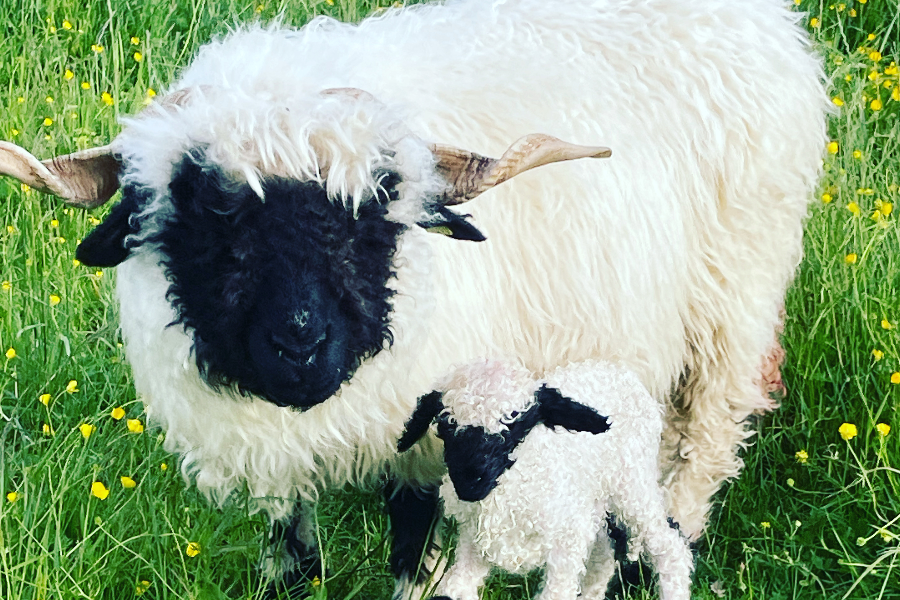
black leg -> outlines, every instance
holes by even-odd
[[[303,584],[317,578],[322,579],[322,570],[315,530],[315,505],[306,503],[298,503],[293,513],[285,519],[273,522],[268,547],[263,562],[264,573],[269,581],[266,597],[272,599],[277,598],[279,593],[292,597],[291,591],[295,588],[297,594],[305,592]]]
[[[411,592],[416,586],[427,582],[431,576],[432,558],[440,549],[435,540],[436,528],[440,515],[438,488],[434,486],[415,488],[398,485],[391,481],[387,485],[385,491],[393,539],[390,566],[396,582],[395,598],[404,596]]]

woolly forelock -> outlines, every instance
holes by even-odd
[[[483,359],[457,368],[443,380],[436,384],[436,388],[443,391],[443,402],[449,421],[461,427],[472,426],[480,428],[492,434],[500,433],[508,429],[507,425],[519,415],[525,412],[534,404],[536,385],[533,377],[529,371],[516,362],[491,359]]]
[[[435,482],[441,471],[439,447],[430,436],[400,458],[394,446],[417,400],[452,366],[486,356],[514,356],[539,376],[572,361],[594,358],[614,360],[633,370],[656,398],[664,402],[686,371],[679,410],[672,409],[661,456],[676,518],[690,536],[701,533],[712,493],[741,467],[735,451],[748,434],[743,418],[768,405],[754,382],[775,330],[783,295],[801,255],[802,220],[821,167],[827,106],[822,70],[795,15],[779,0],[603,0],[580,2],[450,0],[444,4],[390,10],[355,27],[320,18],[300,30],[251,27],[207,45],[171,90],[191,88],[197,96],[184,107],[148,112],[128,121],[115,144],[128,163],[125,180],[154,190],[141,227],[149,234],[166,212],[166,183],[183,152],[202,143],[233,176],[252,182],[268,174],[323,180],[333,198],[352,206],[371,194],[376,167],[390,162],[404,181],[397,207],[398,221],[413,223],[435,182],[425,142],[443,143],[498,157],[515,138],[541,131],[575,143],[604,144],[616,152],[610,161],[572,161],[527,172],[465,205],[489,242],[468,245],[410,228],[399,240],[392,321],[395,344],[364,363],[338,395],[301,415],[254,398],[229,398],[204,386],[190,355],[190,338],[175,328],[158,257],[147,247],[120,266],[118,285],[122,326],[138,392],[152,417],[167,430],[166,449],[180,454],[199,488],[222,500],[243,487],[275,509],[332,484],[363,480],[385,469],[408,481]],[[379,100],[321,96],[321,89],[362,88]]]

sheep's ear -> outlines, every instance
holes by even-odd
[[[595,434],[603,433],[609,429],[610,425],[607,417],[601,415],[594,409],[562,395],[560,391],[545,384],[535,392],[536,401],[540,407],[541,419],[548,427],[560,426],[570,431],[577,432],[589,432]]]
[[[437,206],[428,221],[419,222],[418,225],[427,231],[445,235],[454,239],[480,242],[486,239],[483,233],[468,220],[471,215],[459,215],[455,213],[443,206]]]
[[[88,266],[105,267],[113,267],[127,259],[131,251],[126,245],[126,237],[136,232],[130,224],[130,217],[137,212],[137,202],[127,194],[120,203],[113,208],[107,218],[88,235],[76,249],[76,258],[82,263]]]
[[[442,402],[442,393],[439,391],[434,391],[419,398],[417,407],[405,426],[405,430],[400,439],[397,446],[399,452],[404,452],[411,448],[426,432],[436,415],[444,408]]]

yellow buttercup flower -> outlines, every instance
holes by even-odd
[[[148,88],[146,94],[148,98],[152,98],[156,96],[157,95],[155,90],[152,88]]]
[[[134,433],[139,433],[143,432],[144,428],[142,422],[138,419],[128,419],[126,422],[128,430]]]
[[[51,396],[48,392],[39,396],[39,400],[43,405],[48,406],[51,398]]]
[[[84,439],[88,439],[96,430],[96,426],[86,423],[79,426],[79,430],[81,433]]]
[[[771,523],[767,521],[764,521],[760,523],[761,528],[764,529],[771,529]]]
[[[843,423],[839,428],[839,432],[842,438],[847,441],[855,437],[858,433],[857,428],[854,424],[848,423]]]
[[[131,44],[134,45],[138,45],[140,44],[140,40],[138,37],[134,36],[133,35],[130,39]]]
[[[64,20],[62,26],[63,28],[67,30],[71,30],[73,27],[71,23],[67,20]]]
[[[119,407],[115,407],[111,412],[111,417],[115,420],[121,420],[125,416],[125,412],[123,408]]]
[[[53,124],[53,120],[51,118],[47,117],[43,120],[43,125],[47,127],[51,126]]]
[[[870,103],[870,106],[871,110],[875,111],[879,111],[883,108],[883,104],[881,100],[877,98]]]
[[[167,463],[161,463],[160,466],[161,471],[166,471],[168,470],[168,466]]]
[[[861,212],[859,206],[856,202],[849,202],[846,207],[852,214],[857,215]]]
[[[103,271],[101,270],[97,270],[94,274],[95,277],[99,279],[103,277]]]
[[[891,376],[890,380],[892,384],[900,384],[900,372],[893,372]]]
[[[201,550],[200,545],[196,542],[189,542],[186,548],[185,552],[187,556],[191,557],[195,557],[200,554]]]
[[[837,97],[833,97],[832,99],[832,103],[837,106],[840,107],[844,105],[844,101],[841,98]]]
[[[101,482],[97,481],[92,484],[91,489],[91,495],[101,500],[105,500],[109,495],[109,489]]]
[[[79,267],[81,264],[79,260],[77,259],[73,259],[72,264],[73,262],[73,267]]]
[[[8,501],[8,502],[13,503],[17,501],[18,500],[18,496],[17,492],[13,491],[7,494],[6,497]]]
[[[102,92],[101,97],[102,101],[108,106],[112,106],[114,103],[114,99],[111,94],[107,92]]]
[[[139,596],[144,594],[148,590],[150,586],[150,581],[142,580],[136,585],[135,590],[135,594]]]
[[[14,348],[10,347],[5,353],[6,358],[10,360],[15,358],[17,356],[17,352]]]
[[[49,303],[51,307],[54,307],[61,303],[61,299],[58,295],[52,294],[49,297]]]
[[[819,25],[819,19],[815,17],[812,17],[809,22],[809,26],[812,28],[817,28]]]
[[[828,143],[827,148],[828,152],[832,154],[836,154],[839,150],[839,145],[837,141],[832,141]]]
[[[862,157],[862,152],[859,150],[854,150],[852,154],[853,158],[857,159],[861,159]]]
[[[845,263],[848,264],[854,264],[857,262],[857,258],[858,258],[856,253],[850,253],[845,256]]]
[[[96,44],[91,45],[91,50],[97,54],[99,54],[103,52],[104,48],[102,45]]]
[[[898,87],[894,87],[891,94],[891,98],[896,101],[900,101],[900,86],[896,86]]]
[[[80,391],[77,386],[78,386],[78,384],[77,380],[70,380],[67,384],[65,390],[68,393],[74,393]]]
[[[889,216],[892,212],[893,205],[889,202],[881,202],[880,206],[878,207],[881,213],[885,216]]]
[[[873,349],[872,351],[872,355],[875,361],[879,361],[883,358],[884,354],[881,350],[877,349]]]
[[[42,426],[42,433],[46,435],[53,436],[55,435],[55,431],[51,428],[49,424],[45,423]]]
[[[890,425],[883,423],[878,423],[875,428],[881,437],[885,437],[889,434],[891,429]]]
[[[7,281],[9,280],[5,280],[0,283],[0,287],[3,291],[7,291],[11,290],[12,286],[11,282]]]
[[[881,323],[881,327],[886,330],[889,330],[893,328],[892,324],[886,319],[882,319]]]
[[[65,80],[70,80],[74,78],[74,74],[70,69],[66,69],[63,76]]]
[[[872,62],[879,62],[882,58],[882,56],[880,52],[876,50],[871,51],[868,56]]]
[[[828,203],[832,202],[833,199],[830,193],[823,193],[821,198],[823,202],[824,203]]]
[[[143,58],[143,54],[139,52],[135,52],[133,55],[133,59],[137,62],[142,62]]]
[[[131,478],[127,476],[121,476],[120,479],[122,486],[127,489],[131,489],[137,486],[135,481]]]
[[[85,81],[81,83],[81,85],[82,89],[89,90],[91,86],[89,82]]]
[[[808,463],[808,454],[806,450],[799,450],[799,451],[795,452],[795,459],[802,464]]]

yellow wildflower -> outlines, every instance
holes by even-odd
[[[314,577],[310,583],[311,583],[312,587],[317,587],[321,586],[321,582],[318,576],[314,576]]]
[[[89,82],[85,81],[81,83],[81,85],[82,89],[87,90],[89,90],[91,86]]]
[[[201,550],[200,545],[196,542],[189,542],[186,548],[185,552],[187,556],[191,557],[195,557],[200,554]]]
[[[767,521],[764,521],[760,523],[761,528],[765,530],[766,529],[771,529],[771,523]]]
[[[42,433],[46,435],[53,436],[55,435],[55,431],[51,428],[49,424],[45,423],[42,426]]]
[[[121,420],[125,416],[125,412],[123,408],[119,407],[115,407],[111,412],[111,417],[115,420]]]
[[[51,396],[48,392],[39,396],[39,400],[43,405],[48,406],[51,398]]]
[[[856,253],[850,253],[845,256],[845,263],[848,264],[855,264],[857,261],[858,257]]]
[[[828,143],[827,148],[828,152],[832,154],[836,154],[839,150],[839,145],[837,141],[832,141]]]
[[[73,259],[73,267],[79,267],[81,264],[79,260],[77,259]]]
[[[80,391],[77,386],[78,386],[77,380],[70,380],[67,384],[65,390],[68,393],[75,393]]]
[[[67,30],[71,30],[73,27],[71,23],[67,20],[64,20],[62,26],[63,28]]]
[[[833,104],[839,107],[843,106],[844,105],[844,101],[839,97],[833,97],[832,100]]]
[[[851,82],[853,78],[853,75],[851,74],[847,74],[844,78],[846,82]]]
[[[893,372],[891,376],[890,380],[892,384],[900,384],[900,372]]]
[[[17,492],[13,491],[7,494],[6,497],[8,501],[8,502],[13,503],[17,501],[18,500],[18,496]]]
[[[831,194],[827,193],[823,193],[821,198],[824,204],[825,202],[826,204],[831,202],[833,198],[832,198]]]
[[[51,307],[54,307],[61,303],[61,299],[58,295],[52,294],[49,297],[49,303]]]
[[[70,69],[66,69],[63,76],[65,80],[70,80],[74,78],[74,74]]]
[[[859,150],[854,150],[852,154],[853,158],[857,159],[861,159],[862,157],[862,152]]]
[[[121,476],[120,479],[122,486],[127,489],[131,489],[137,486],[135,481],[131,478],[127,476]]]
[[[168,467],[167,463],[163,462],[165,463],[161,463],[160,466],[161,471],[167,471]]]
[[[53,97],[48,95],[49,96],[46,96],[45,100],[48,104],[52,104],[54,102],[54,98]]]
[[[883,108],[883,104],[881,100],[879,98],[875,98],[870,104],[870,109],[874,111],[879,111]]]
[[[883,358],[884,354],[881,350],[877,349],[873,349],[872,351],[872,355],[875,361],[879,361]]]
[[[795,459],[802,464],[806,464],[808,461],[808,452],[804,449],[802,450],[798,450],[795,454]]]
[[[105,48],[101,45],[97,44],[93,44],[91,47],[91,50],[98,54],[102,53],[104,49]]]
[[[102,92],[101,97],[102,101],[108,106],[112,106],[114,103],[114,99],[111,94],[107,92]]]
[[[886,330],[889,330],[893,328],[893,325],[886,319],[882,319],[881,323],[881,327]]]
[[[128,430],[134,433],[139,433],[143,432],[144,428],[142,422],[138,419],[128,419],[126,422]]]
[[[12,287],[11,282],[7,281],[9,280],[5,280],[0,283],[0,289],[1,287],[3,291],[9,291]]]
[[[891,429],[890,425],[883,423],[878,423],[875,428],[881,437],[885,437],[889,434]]]
[[[256,5],[255,12],[258,14],[262,13],[264,9],[264,6],[262,5],[258,5],[257,7]]]
[[[842,438],[846,441],[848,441],[856,436],[858,432],[857,428],[854,424],[848,423],[843,423],[839,428],[839,432]]]
[[[885,216],[889,216],[892,212],[893,207],[891,202],[882,202],[879,207],[881,213]]]
[[[895,62],[893,61],[892,61],[889,66],[884,69],[884,74],[887,75],[897,75],[898,73],[898,68]]]
[[[156,96],[156,93],[154,89],[152,88],[148,88],[146,94],[148,98],[152,98]]]
[[[794,487],[795,483],[794,479],[793,478],[789,478],[786,480],[786,484],[790,487]]]
[[[142,62],[143,57],[142,53],[136,51],[133,55],[133,59],[137,62]]]
[[[10,347],[6,352],[5,354],[6,358],[10,360],[15,358],[17,355],[16,351],[14,348]]]
[[[84,439],[88,439],[95,431],[96,427],[93,425],[86,423],[79,426],[79,429]]]
[[[56,219],[52,219],[50,222],[50,226],[53,228],[57,228],[59,225],[59,221]]]
[[[105,500],[109,494],[109,490],[102,482],[96,481],[91,485],[91,495],[101,500]]]
[[[140,40],[138,37],[134,36],[133,35],[130,39],[131,44],[134,45],[138,45],[140,44]]]
[[[53,120],[49,117],[46,117],[43,121],[43,125],[47,127],[51,126],[53,124]]]
[[[891,94],[891,98],[896,101],[900,101],[900,86],[896,87],[894,87]]]
[[[15,137],[19,135],[20,133],[18,129],[12,128],[11,131],[12,136]]]
[[[860,210],[859,205],[855,202],[849,202],[846,207],[852,214],[857,215],[859,214]]]
[[[852,17],[856,17],[857,16],[857,12],[855,9],[851,9],[848,14]]]
[[[819,25],[819,19],[815,17],[812,17],[809,22],[809,26],[812,28],[817,28]],[[332,2],[333,4],[333,0],[331,0]],[[325,0],[328,1],[330,0]]]
[[[150,586],[150,581],[142,580],[136,585],[135,590],[135,595],[139,596],[144,594],[148,590]]]
[[[871,51],[868,56],[872,62],[879,62],[882,58],[882,54],[878,51],[876,50]]]
[[[99,279],[103,277],[103,271],[101,270],[97,270],[94,274],[95,277]]]
[[[49,30],[51,34],[55,34],[57,32],[57,28],[56,27],[51,25],[49,29]]]

